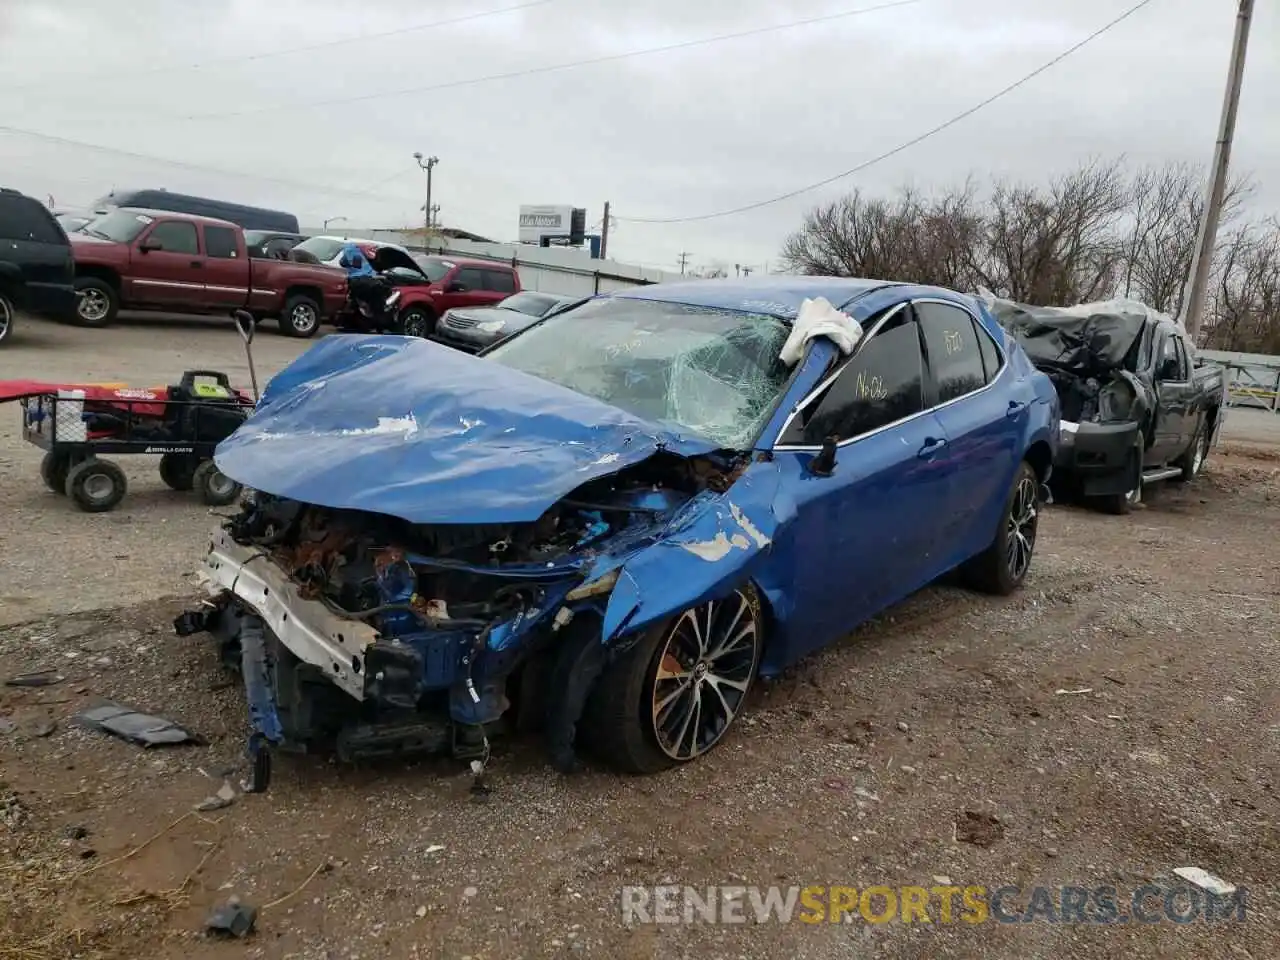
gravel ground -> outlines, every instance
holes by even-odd
[[[223,676],[205,642],[175,640],[168,625],[189,592],[186,576],[214,517],[130,464],[131,495],[114,514],[89,518],[40,487],[36,456],[16,440],[16,415],[0,424],[0,560],[0,677],[53,666],[65,680],[47,688],[0,687],[0,958],[385,958],[629,957],[962,958],[1268,958],[1280,955],[1280,803],[1280,586],[1274,537],[1280,526],[1280,451],[1264,442],[1227,443],[1192,487],[1165,487],[1129,518],[1055,506],[1046,512],[1030,582],[1014,597],[998,601],[946,586],[931,587],[759,691],[741,727],[721,748],[691,767],[641,780],[593,770],[567,777],[551,772],[536,741],[512,744],[494,758],[488,802],[472,799],[469,776],[448,762],[345,767],[309,757],[280,759],[271,791],[198,816],[190,812],[240,763],[246,726],[242,693]],[[627,884],[938,885],[1114,885],[1125,893],[1193,865],[1248,888],[1247,922],[1092,926],[1046,923],[622,925],[618,889]],[[234,332],[148,321],[96,333],[30,324],[0,358],[0,375],[166,381],[187,365],[245,371]],[[69,716],[96,696],[121,700],[189,724],[208,744],[150,752],[73,727]],[[254,937],[230,944],[205,938],[200,928],[211,906],[233,894],[263,908]],[[256,346],[260,372],[279,369],[301,346],[265,333]]]

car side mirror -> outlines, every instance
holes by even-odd
[[[1179,374],[1178,363],[1176,358],[1167,358],[1162,363],[1159,370],[1159,380],[1173,380],[1178,378]]]
[[[838,439],[837,435],[829,435],[823,442],[819,452],[812,459],[809,464],[809,471],[816,476],[825,477],[832,475],[836,465],[836,456]]]
[[[467,292],[468,289],[466,285],[456,281],[448,284],[445,290],[446,293],[460,293]]]
[[[150,239],[142,241],[139,245],[139,252],[146,253],[154,251],[163,251],[163,243]]]

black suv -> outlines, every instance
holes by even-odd
[[[50,212],[41,203],[12,189],[0,188],[0,344],[6,342],[12,333],[18,309],[60,320],[72,319],[75,315],[74,264],[71,246],[63,229]]]

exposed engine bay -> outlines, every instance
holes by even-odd
[[[325,507],[257,492],[213,536],[203,572],[212,597],[202,609],[184,615],[174,626],[184,635],[207,630],[219,640],[224,663],[243,672],[254,730],[251,754],[272,746],[306,751],[334,749],[344,759],[413,752],[448,752],[459,758],[484,760],[494,730],[558,725],[559,764],[570,765],[574,722],[585,691],[567,691],[578,680],[556,664],[581,660],[575,645],[601,648],[600,620],[625,557],[660,539],[696,495],[725,491],[747,462],[739,455],[691,457],[660,452],[619,472],[586,483],[529,524],[416,524],[384,514]]]

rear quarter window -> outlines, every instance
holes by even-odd
[[[31,198],[20,195],[0,194],[0,239],[15,240],[49,244],[68,245],[65,234],[51,213],[39,203]]]

